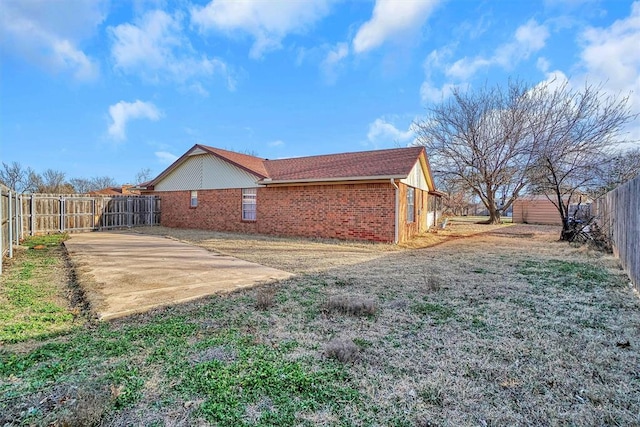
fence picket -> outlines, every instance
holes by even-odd
[[[596,216],[603,231],[607,233],[613,244],[614,256],[620,259],[621,263],[637,290],[640,291],[640,234],[640,175],[608,193],[599,199],[595,201]]]

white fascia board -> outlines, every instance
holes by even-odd
[[[398,175],[394,176],[372,176],[350,177],[326,178],[307,179],[285,180],[275,180],[263,179],[256,182],[262,185],[281,184],[304,183],[331,182],[358,181],[385,180],[387,181],[391,179],[403,179],[407,177],[404,175]]]

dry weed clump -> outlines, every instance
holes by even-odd
[[[65,427],[86,426],[95,426],[100,425],[109,410],[113,405],[113,397],[107,388],[90,385],[83,386],[67,385],[61,385],[21,397],[10,399],[11,405],[0,409],[0,426],[35,425],[52,425]],[[28,414],[43,414],[39,423],[34,421],[28,422],[24,418]]]
[[[82,390],[78,393],[76,403],[71,409],[71,413],[59,420],[60,425],[65,426],[92,426],[99,425],[105,413],[111,405],[111,396],[105,390]]]
[[[443,280],[439,274],[430,274],[424,273],[424,280],[427,292],[437,292],[441,289]]]
[[[326,312],[335,312],[357,316],[372,316],[376,314],[377,310],[377,304],[375,299],[361,296],[353,296],[335,295],[329,297],[325,305]]]
[[[351,339],[334,339],[325,345],[325,354],[328,358],[336,360],[342,363],[346,363],[355,362],[359,357],[359,348]]]
[[[272,286],[262,286],[257,289],[256,295],[256,303],[255,305],[257,309],[262,310],[266,310],[274,305],[274,298],[276,293],[276,289]]]

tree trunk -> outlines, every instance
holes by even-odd
[[[491,224],[500,224],[501,222],[501,216],[499,210],[494,207],[491,207],[487,210],[489,210],[489,218],[488,223]]]
[[[574,230],[570,227],[569,223],[569,219],[566,216],[562,218],[562,220],[563,224],[561,233],[560,240],[567,241],[571,240],[572,236],[573,238]]]

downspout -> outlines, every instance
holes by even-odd
[[[395,182],[393,177],[389,180],[395,189],[395,222],[394,226],[395,230],[394,235],[394,244],[398,244],[399,238],[399,188],[397,184]]]

